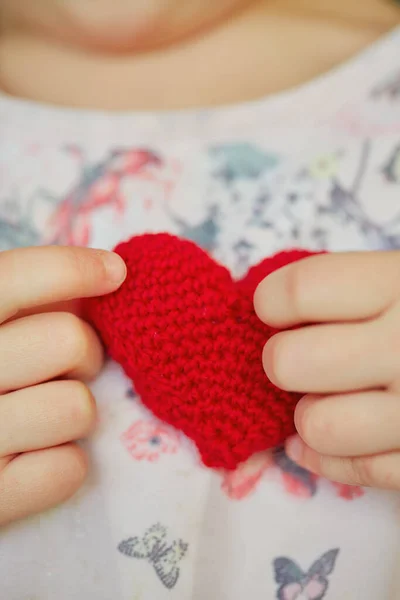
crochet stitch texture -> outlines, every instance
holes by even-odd
[[[86,309],[89,318],[100,334],[111,357],[120,364],[131,379],[142,401],[158,418],[180,430],[195,442],[204,464],[210,467],[231,470],[255,453],[281,445],[295,431],[293,418],[295,406],[301,396],[280,390],[269,381],[262,367],[261,357],[263,346],[276,331],[260,322],[253,309],[253,294],[259,282],[271,272],[286,264],[309,256],[311,252],[295,250],[280,253],[251,268],[244,279],[235,282],[228,271],[193,243],[168,234],[144,234],[121,244],[114,250],[125,260],[128,270],[127,279],[119,290],[109,295],[87,300]]]

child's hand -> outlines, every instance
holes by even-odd
[[[287,443],[287,451],[291,458],[308,469],[329,479],[345,483],[400,490],[400,251],[385,252],[318,255],[287,266],[267,277],[259,286],[255,295],[255,306],[258,316],[270,325],[282,328],[304,325],[298,329],[280,332],[266,344],[263,357],[264,368],[271,380],[281,388],[305,393],[296,410],[296,427],[301,437],[295,437]]]
[[[79,487],[86,473],[86,459],[81,450],[72,442],[86,436],[91,430],[95,421],[95,405],[89,390],[82,382],[93,377],[101,367],[103,359],[102,347],[95,333],[78,315],[78,305],[73,299],[111,292],[121,284],[125,275],[125,268],[121,259],[110,253],[86,249],[51,247],[11,250],[0,254],[0,520],[2,525],[53,506],[71,496]],[[73,308],[75,314],[67,311]]]

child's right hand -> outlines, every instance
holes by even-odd
[[[74,442],[86,436],[93,428],[96,416],[94,400],[84,382],[94,377],[102,366],[103,354],[101,344],[93,329],[79,317],[79,298],[109,293],[117,289],[125,277],[125,267],[120,257],[108,252],[80,248],[41,247],[6,251],[0,255],[0,526],[51,507],[67,499],[80,487],[87,470],[85,454]]]

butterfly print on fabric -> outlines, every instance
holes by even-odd
[[[328,578],[333,572],[340,549],[334,549],[327,552],[320,558],[312,564],[311,568],[307,572],[303,572],[301,568],[291,559],[284,557],[276,558],[273,564],[276,583],[280,586],[277,592],[276,600],[323,600],[326,596],[329,586],[329,582]]]
[[[118,550],[124,555],[131,558],[147,560],[153,567],[159,579],[167,589],[173,589],[177,583],[180,575],[180,568],[179,564],[186,554],[189,546],[181,540],[167,541],[167,529],[160,524],[156,524],[147,530],[143,537],[132,537],[120,543]]]

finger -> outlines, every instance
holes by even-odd
[[[0,322],[7,320],[20,311],[45,304],[78,298],[105,294],[115,290],[123,281],[126,275],[126,268],[121,258],[116,254],[100,250],[72,247],[61,247],[53,246],[49,247],[28,248],[5,251],[0,254],[0,280],[2,284],[2,295],[0,303]]]
[[[41,305],[37,307],[31,307],[20,311],[10,318],[6,322],[35,314],[43,313],[60,312],[69,312],[76,315],[81,317],[83,316],[82,303],[81,299],[74,299],[70,300]]]
[[[93,397],[89,389],[81,382],[64,380],[51,382],[17,391],[0,397],[0,457],[59,445],[84,438],[93,430],[96,419],[96,409]]]
[[[339,457],[353,457],[376,454],[400,449],[400,396],[382,391],[370,391],[361,393],[322,397],[305,397],[297,405],[295,415],[296,428],[304,442],[312,449],[320,454]]]
[[[399,374],[399,352],[390,352],[388,338],[377,320],[364,323],[352,323],[336,325],[331,324],[305,327],[297,330],[281,332],[270,338],[263,350],[263,365],[269,379],[280,388],[291,391],[322,394],[382,387],[390,383]]]
[[[0,371],[0,393],[6,392],[40,383],[64,375],[73,379],[88,380],[94,378],[101,368],[103,363],[103,349],[99,340],[93,329],[86,323],[70,313],[50,313],[35,315],[14,321],[4,325],[0,329],[0,363],[2,367]]]
[[[293,461],[309,471],[329,480],[345,484],[366,487],[371,487],[390,490],[400,490],[400,452],[395,452],[358,457],[335,457],[323,455],[310,448],[297,436],[289,440],[286,445],[286,452]]]
[[[78,446],[71,444],[61,446],[18,455],[14,460],[10,461],[0,474],[0,526],[4,525],[51,508],[63,502],[69,498],[79,489],[85,478],[87,471],[87,460],[84,453]]]
[[[387,309],[398,296],[400,289],[400,251],[385,252],[339,253],[313,256],[288,265],[276,271],[263,280],[256,290],[254,299],[255,309],[260,319],[272,326],[279,328],[289,327],[300,324],[328,321],[359,320],[373,318]]]

